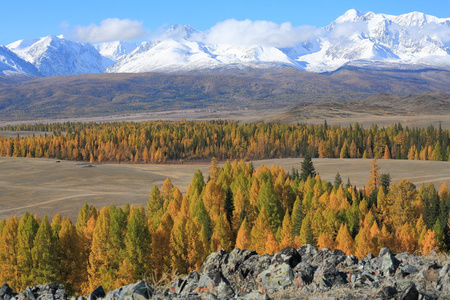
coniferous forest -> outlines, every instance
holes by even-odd
[[[297,157],[304,157],[307,152],[312,158],[375,158],[446,161],[450,160],[450,131],[439,128],[404,128],[399,123],[383,129],[375,125],[370,128],[365,129],[357,123],[350,127],[329,126],[326,122],[322,125],[309,125],[305,124],[289,125],[273,123],[243,124],[233,121],[188,121],[172,122],[156,121],[137,123],[130,122],[106,123],[72,123],[7,126],[1,130],[20,130],[53,132],[47,136],[3,138],[0,131],[0,156],[50,158],[96,162],[125,162],[148,163],[182,162],[186,160],[209,160],[213,157],[223,160],[228,159],[259,159]]]
[[[212,159],[208,174],[196,172],[185,195],[167,179],[161,187],[153,186],[146,207],[104,207],[99,210],[86,204],[80,210],[76,223],[57,214],[51,220],[46,216],[41,219],[31,214],[11,217],[0,222],[0,282],[7,282],[18,291],[40,282],[61,282],[72,294],[86,294],[100,284],[107,290],[153,276],[157,278],[168,272],[184,274],[199,267],[209,253],[220,248],[229,250],[235,247],[255,250],[259,253],[274,253],[287,246],[297,247],[308,243],[320,247],[337,248],[361,258],[370,252],[377,255],[382,247],[387,247],[397,252],[428,253],[433,250],[449,251],[449,220],[450,200],[447,185],[436,187],[431,184],[418,188],[407,180],[391,183],[388,176],[381,175],[375,158],[372,163],[369,180],[364,188],[358,189],[349,182],[343,183],[338,173],[333,183],[320,180],[310,159],[307,155],[299,168],[288,172],[277,166],[261,166],[255,170],[252,164],[242,161],[227,162],[219,169],[216,158]],[[67,134],[86,144],[100,142],[102,134],[94,134],[88,126],[84,129],[91,134]],[[315,137],[315,132],[326,127],[298,126]],[[396,137],[402,132],[404,136],[420,136],[421,130],[413,131],[398,131]],[[121,141],[133,139],[123,137],[128,125],[116,129]],[[59,139],[66,141],[63,135],[43,138],[51,144]],[[341,132],[339,128],[326,129],[327,134]],[[217,123],[192,123],[193,127],[208,124],[213,127]],[[236,123],[223,123],[232,128],[240,128]],[[270,137],[273,128],[264,128]],[[385,132],[386,137],[395,130],[391,128]],[[369,133],[370,139],[384,132],[375,134]],[[360,128],[354,132],[365,132]],[[163,123],[169,129],[171,124]]]

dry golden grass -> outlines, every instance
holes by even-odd
[[[173,184],[185,193],[195,171],[200,168],[206,178],[209,163],[169,164],[92,164],[69,161],[59,161],[47,159],[14,158],[0,157],[0,218],[16,215],[22,215],[25,211],[42,216],[46,214],[51,217],[59,211],[63,216],[68,216],[75,222],[79,209],[86,202],[94,205],[98,208],[113,204],[121,207],[127,203],[137,205],[146,205],[151,190],[154,185],[162,186],[163,181],[168,177],[172,180]],[[433,183],[437,188],[445,181],[450,182],[449,162],[391,160],[379,160],[378,162],[381,168],[380,173],[390,173],[392,180],[397,181],[404,179],[412,180],[416,185]],[[361,187],[368,181],[371,160],[355,159],[313,159],[317,171],[323,179],[333,182],[335,176],[338,171],[345,182],[350,178],[352,184]],[[300,169],[301,159],[295,158],[263,160],[253,162],[255,168],[262,164],[269,166],[274,165],[281,165],[288,173],[293,167]]]

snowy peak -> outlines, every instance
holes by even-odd
[[[114,62],[118,61],[118,60],[124,56],[129,54],[134,51],[137,47],[138,45],[135,43],[128,42],[122,41],[112,41],[114,42],[109,42],[97,43],[93,45],[99,52],[101,55],[112,60]]]
[[[184,25],[174,24],[176,25],[172,25],[166,32],[165,31],[164,38],[178,40],[185,39],[187,40],[192,38],[196,35],[200,34],[201,32],[189,25]]]
[[[335,24],[336,23],[355,22],[360,20],[364,13],[361,12],[354,9],[350,9],[343,15],[339,17],[335,20]]]
[[[95,48],[90,44],[86,44],[72,41],[54,36],[48,36],[43,38],[16,42],[8,45],[9,49],[17,54],[18,56],[34,65],[43,76],[69,75],[95,73],[101,73],[104,71],[103,58]]]

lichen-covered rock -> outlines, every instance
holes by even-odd
[[[257,281],[260,282],[266,292],[270,293],[277,292],[281,290],[284,290],[293,285],[294,274],[292,269],[290,265],[285,263],[278,264],[272,265],[266,270],[260,273],[257,278]]]

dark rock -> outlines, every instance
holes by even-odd
[[[380,297],[384,299],[392,299],[397,293],[397,289],[393,286],[385,286],[381,288],[381,290],[376,294]]]
[[[306,244],[297,249],[297,251],[300,255],[302,259],[303,262],[310,263],[310,261],[313,257],[317,255],[318,251],[317,248],[309,244]]]
[[[400,299],[403,300],[417,300],[419,297],[419,293],[414,283],[413,283],[401,294]]]
[[[280,264],[284,263],[288,264],[291,268],[295,267],[298,263],[300,263],[302,259],[300,255],[294,248],[290,247],[286,247],[274,255],[272,259],[272,264]]]
[[[99,298],[104,298],[106,295],[104,290],[102,286],[99,286],[89,295],[87,299],[90,300],[95,300]]]

